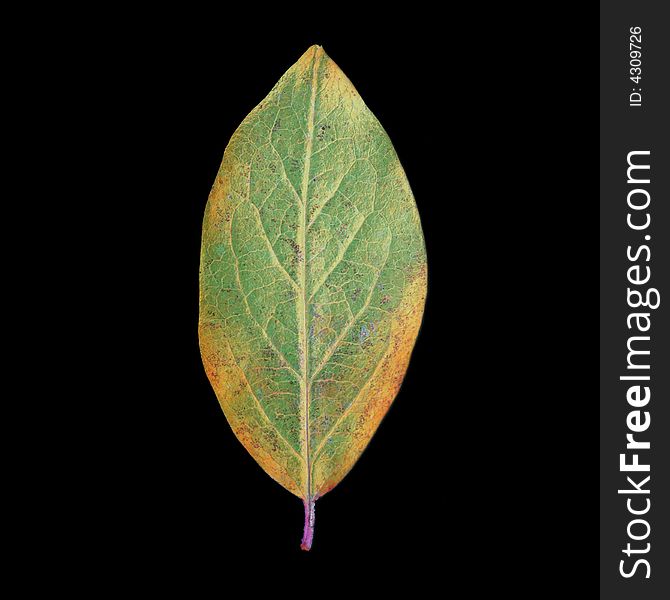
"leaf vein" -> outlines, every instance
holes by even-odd
[[[337,349],[337,348],[342,340],[351,329],[351,328],[360,318],[368,308],[371,302],[376,286],[390,256],[390,243],[389,245],[384,262],[377,274],[374,282],[370,289],[365,303],[358,312],[353,319],[351,319],[344,328],[338,337],[326,353],[323,359],[315,371],[310,379],[311,382],[315,378],[328,362]]]
[[[237,209],[241,203],[239,203],[235,208],[231,217],[231,234],[230,243],[233,256],[235,260],[234,263],[237,282],[239,288],[245,304],[247,311],[262,333],[267,342],[279,357],[299,380],[300,377],[296,370],[292,367],[281,351],[277,347],[258,321],[252,311],[250,307],[241,282],[240,276],[239,261],[234,246],[232,235],[232,229]]]
[[[320,453],[325,445],[339,425],[349,413],[354,405],[357,403],[363,392],[371,383],[384,361],[384,359],[390,347],[392,339],[390,334],[386,348],[372,374],[361,387],[356,396],[343,412],[324,437],[314,453],[314,460],[312,464],[312,470],[320,457]]]
[[[351,171],[357,160],[354,160],[348,168],[344,175],[339,180],[335,190],[324,202],[317,210],[310,220],[308,227],[308,231],[309,230],[327,204],[331,201],[338,192],[344,179],[348,176]]]
[[[304,462],[304,458],[295,450],[288,440],[283,436],[281,432],[269,417],[264,407],[257,397],[244,371],[240,365],[232,349],[232,346],[224,332],[224,338],[228,347],[236,367],[238,368],[251,395],[257,404],[260,411],[270,425],[294,454]],[[298,489],[300,487],[284,466],[279,463],[268,451],[268,454],[277,465],[283,468],[286,473],[295,484]]]

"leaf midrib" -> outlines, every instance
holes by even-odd
[[[307,136],[301,190],[302,209],[301,214],[299,247],[303,249],[300,271],[300,284],[302,288],[302,292],[299,296],[300,301],[302,329],[301,333],[303,353],[302,370],[304,405],[305,461],[306,471],[306,498],[308,502],[312,499],[311,484],[309,413],[310,384],[309,379],[309,344],[307,322],[308,291],[306,278],[307,250],[306,238],[309,178],[314,132],[314,119],[316,96],[318,81],[318,67],[323,53],[320,47],[316,47],[312,59],[312,79],[310,103],[307,124]]]

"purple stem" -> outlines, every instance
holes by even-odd
[[[305,515],[304,530],[301,546],[301,550],[309,551],[313,541],[315,517],[315,500],[311,498],[304,500]]]

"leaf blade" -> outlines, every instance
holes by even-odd
[[[313,523],[313,502],[340,482],[360,456],[397,393],[405,373],[421,321],[426,292],[426,259],[420,220],[407,179],[388,136],[342,72],[320,47],[314,45],[287,71],[263,102],[248,115],[230,140],[206,208],[201,259],[200,338],[203,363],[225,413],[238,438],[270,476],[305,502],[307,522]]]

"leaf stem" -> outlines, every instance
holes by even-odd
[[[303,537],[301,543],[301,549],[306,551],[310,550],[312,544],[314,532],[315,516],[315,501],[312,497],[304,500],[305,517]]]

